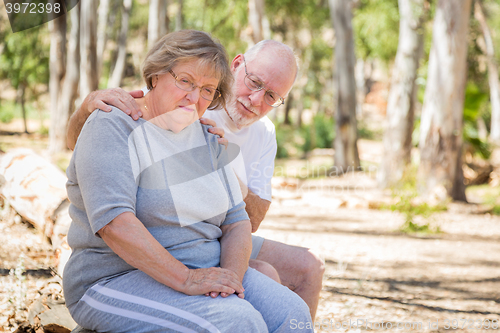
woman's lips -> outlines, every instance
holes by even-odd
[[[194,112],[195,110],[196,109],[185,106],[180,106],[179,108],[185,111],[190,112]]]

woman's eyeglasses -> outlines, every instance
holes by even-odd
[[[194,84],[187,78],[183,77],[179,77],[171,70],[168,72],[173,76],[175,80],[175,84],[179,89],[190,92],[195,90],[196,88],[200,88],[200,94],[203,99],[210,101],[216,100],[220,96],[220,92],[216,89],[206,86],[200,87]]]

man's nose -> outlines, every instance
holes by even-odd
[[[258,91],[252,91],[252,92],[249,97],[252,106],[260,106],[264,99],[264,98],[266,91],[263,89],[262,89]]]

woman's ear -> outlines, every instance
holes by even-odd
[[[158,80],[158,75],[154,75],[152,79],[152,87],[155,88],[157,84]]]

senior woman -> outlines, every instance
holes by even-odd
[[[197,119],[210,107],[224,106],[232,79],[224,48],[207,34],[199,31],[181,31],[164,36],[148,53],[143,66],[143,75],[150,92],[138,101],[142,106],[143,118],[137,122],[116,108],[109,112],[96,111],[88,118],[79,138],[67,172],[68,178],[67,190],[71,202],[70,213],[73,220],[68,235],[68,241],[73,251],[64,271],[63,283],[67,306],[76,322],[86,328],[101,332],[285,332],[310,323],[311,319],[306,305],[295,293],[247,266],[251,248],[250,226],[236,177],[229,166],[227,152]]]

